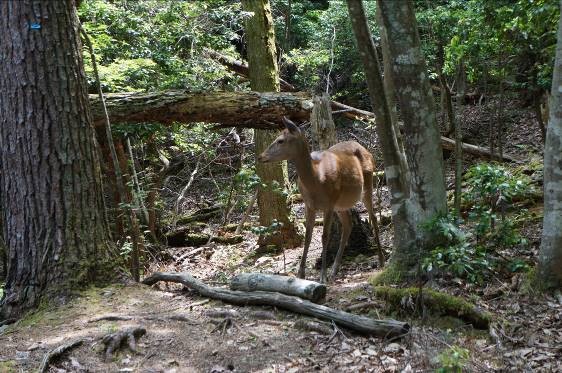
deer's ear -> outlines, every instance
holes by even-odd
[[[289,132],[294,134],[299,133],[300,133],[300,130],[297,125],[286,117],[283,117],[283,122],[285,126],[285,127]]]

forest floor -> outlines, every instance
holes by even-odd
[[[470,286],[459,281],[442,281],[434,286],[443,291],[465,297],[493,315],[493,323],[489,330],[478,330],[452,317],[429,317],[423,320],[406,312],[398,312],[375,297],[369,280],[376,271],[372,266],[376,259],[372,256],[345,263],[338,280],[330,288],[325,304],[343,310],[358,304],[366,306],[352,311],[376,318],[394,318],[410,322],[413,329],[408,336],[393,341],[364,336],[325,323],[326,333],[301,329],[298,320],[311,318],[270,307],[238,307],[199,297],[196,293],[176,285],[159,285],[152,287],[138,284],[116,285],[105,288],[92,288],[60,307],[42,309],[3,331],[0,337],[0,372],[35,372],[47,351],[73,340],[82,339],[84,344],[68,353],[51,368],[51,372],[247,372],[252,371],[275,372],[325,371],[334,372],[408,372],[431,371],[444,366],[458,366],[472,372],[507,371],[538,371],[553,372],[562,370],[562,297],[535,295],[522,291],[521,275],[516,275],[511,281],[495,279],[483,287]],[[252,245],[241,244],[236,246],[211,248],[212,254],[207,258],[204,254],[191,262],[157,268],[168,271],[187,271],[210,284],[223,283],[227,274],[251,271],[278,272],[283,270],[283,255],[264,256],[254,264]],[[125,350],[105,362],[101,340],[105,335],[134,326],[143,326],[147,332],[137,343],[138,354]],[[290,271],[296,268],[300,250],[286,251],[285,262]],[[313,258],[319,255],[320,228],[316,228],[314,244]],[[317,278],[317,270],[309,269],[310,277]]]
[[[82,339],[84,344],[69,351],[51,365],[49,372],[301,372],[313,371],[338,372],[423,372],[446,368],[450,371],[488,372],[493,371],[562,372],[562,294],[542,295],[534,292],[525,273],[496,273],[478,286],[453,277],[437,278],[424,285],[465,299],[492,315],[492,322],[488,330],[479,330],[454,317],[426,314],[422,317],[407,307],[412,299],[404,299],[400,310],[375,296],[371,279],[380,271],[374,255],[360,255],[345,261],[335,283],[331,284],[324,305],[381,319],[390,318],[409,322],[412,326],[411,333],[403,338],[391,340],[363,336],[329,323],[323,323],[320,331],[312,331],[302,327],[302,320],[313,320],[307,317],[272,307],[239,307],[200,297],[197,293],[176,284],[158,284],[152,287],[138,284],[117,285],[86,290],[57,307],[45,306],[12,325],[0,327],[0,372],[36,372],[47,351],[71,341]],[[208,244],[205,249],[185,260],[176,260],[193,248],[167,248],[167,260],[154,261],[148,271],[186,271],[210,285],[224,286],[234,274],[245,272],[295,274],[302,249],[288,249],[283,253],[264,253],[256,256],[256,235],[246,231],[244,242],[234,245]],[[505,151],[523,158],[540,157],[540,140],[530,114],[514,107],[507,109],[511,125],[507,128]],[[540,204],[526,207],[536,212],[535,218],[522,222],[519,228],[529,242],[528,248],[498,253],[506,258],[517,258],[531,264],[535,262],[540,239],[542,207]],[[112,358],[104,359],[103,336],[134,326],[144,327],[147,333],[138,340],[136,353],[124,349]],[[467,107],[464,115],[469,142],[485,145],[485,132],[480,131],[490,118],[484,110]],[[312,264],[320,255],[322,227],[315,227],[306,278],[318,280],[319,274]],[[390,252],[392,239],[390,226],[382,226],[382,245]]]

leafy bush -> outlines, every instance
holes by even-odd
[[[469,359],[469,350],[462,348],[458,346],[453,346],[442,352],[438,357],[441,366],[435,372],[442,373],[461,373],[464,367]]]
[[[471,282],[480,282],[486,273],[493,269],[495,263],[490,258],[490,254],[501,248],[511,247],[519,245],[526,245],[527,241],[519,234],[515,223],[519,216],[509,216],[505,213],[514,199],[523,197],[532,192],[531,181],[527,176],[496,164],[479,164],[470,168],[466,174],[467,191],[463,195],[465,202],[471,205],[468,220],[465,224],[458,218],[450,215],[437,217],[428,222],[423,228],[430,232],[433,240],[434,247],[423,261],[422,267],[427,273],[437,269],[465,279]],[[525,262],[510,262],[506,267],[513,272],[528,268]],[[518,214],[525,214],[524,210]]]
[[[490,243],[504,247],[526,243],[518,233],[512,220],[506,216],[507,209],[515,199],[524,197],[533,191],[530,178],[522,173],[512,171],[500,165],[491,163],[489,164],[483,163],[471,167],[466,174],[467,191],[464,197],[465,201],[472,204],[469,214],[469,220],[475,223],[477,241],[483,241],[484,239]],[[499,213],[501,221],[497,223]]]
[[[459,221],[449,215],[445,216],[440,216],[427,223],[424,228],[431,233],[435,241],[439,243],[423,261],[422,268],[429,273],[436,269],[444,271],[458,277],[465,278],[472,282],[478,282],[482,280],[483,274],[489,271],[492,265],[487,258],[485,249],[481,247],[472,245],[469,240],[471,235],[463,231],[459,225]]]

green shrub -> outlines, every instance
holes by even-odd
[[[452,346],[446,350],[441,353],[438,357],[441,366],[435,371],[441,373],[458,373],[462,372],[464,367],[469,359],[469,350],[465,349],[458,346]]]

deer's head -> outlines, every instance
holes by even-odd
[[[258,160],[261,162],[276,162],[286,160],[291,160],[295,157],[297,157],[302,146],[303,141],[306,141],[303,135],[297,125],[285,117],[284,116],[283,121],[285,128],[279,136],[271,143],[267,149],[258,156]]]

